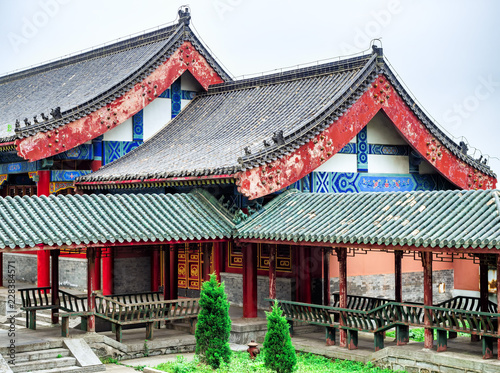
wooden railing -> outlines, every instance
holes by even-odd
[[[106,297],[122,303],[130,304],[135,303],[141,303],[158,301],[162,301],[163,296],[163,292],[144,292],[142,293],[129,293],[119,294],[107,295]]]
[[[71,312],[86,312],[88,307],[87,296],[83,295],[84,296],[78,296],[62,290],[59,290],[59,308],[64,311]]]
[[[500,313],[464,310],[408,303],[388,302],[370,310],[352,309],[278,300],[286,318],[290,321],[298,321],[327,327],[327,342],[335,341],[334,328],[343,329],[349,331],[350,348],[357,348],[357,331],[375,333],[375,351],[383,347],[383,332],[394,327],[398,328],[401,342],[407,339],[408,326],[429,327],[438,331],[438,343],[446,345],[446,333],[439,332],[461,332],[483,337],[483,349],[491,345],[493,338],[500,338],[498,330],[498,320]],[[429,323],[425,325],[425,318],[427,314]],[[361,308],[360,303],[356,303]]]
[[[36,330],[36,310],[52,309],[56,309],[58,305],[52,305],[52,301],[49,292],[51,288],[49,287],[34,287],[32,288],[25,288],[17,290],[20,292],[22,304],[21,309],[26,311],[26,327],[31,329]]]
[[[200,310],[199,299],[194,298],[145,302],[138,302],[126,303],[116,300],[111,297],[96,295],[95,300],[96,305],[95,312],[96,317],[109,321],[114,325],[117,341],[121,342],[122,338],[122,326],[125,325],[146,323],[146,339],[152,339],[153,329],[153,323],[161,321],[169,321],[185,319],[190,321],[197,318]]]

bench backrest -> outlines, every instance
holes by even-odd
[[[22,308],[43,307],[49,306],[52,304],[50,294],[50,287],[33,287],[31,288],[27,288],[17,289],[20,293],[22,302]]]

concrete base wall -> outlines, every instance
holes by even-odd
[[[394,299],[395,283],[394,274],[376,274],[378,275],[356,276],[348,277],[347,286],[347,293],[350,295],[362,295],[372,297],[377,297],[390,299]],[[454,270],[441,270],[433,272],[433,303],[438,303],[446,300],[452,298],[454,287]],[[403,290],[403,301],[410,302],[423,302],[423,272],[408,272],[402,274]],[[332,292],[338,292],[338,278],[331,278],[331,285]],[[445,283],[445,293],[438,293],[438,287],[440,283]]]
[[[151,291],[151,263],[149,257],[135,257],[133,258],[116,258],[114,261],[114,279],[115,293],[136,292]],[[59,276],[60,286],[83,291],[87,288],[87,259],[59,257]],[[37,255],[31,254],[27,254],[3,253],[3,268],[2,272],[4,279],[4,283],[7,283],[7,270],[8,262],[13,260],[16,272],[16,282],[21,283],[37,285]]]
[[[117,294],[135,292],[147,292],[151,291],[151,261],[150,257],[135,257],[131,258],[115,258],[114,263],[114,293]]]
[[[225,284],[225,291],[231,304],[243,306],[243,295],[242,291],[243,285],[242,274],[221,273],[221,279]],[[269,278],[266,276],[258,276],[257,280],[258,292],[258,309],[268,309],[269,304],[263,300],[269,297]],[[277,298],[284,300],[292,300],[292,280],[288,278],[277,278],[276,287]]]

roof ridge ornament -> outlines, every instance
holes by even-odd
[[[179,8],[178,13],[179,19],[179,23],[182,23],[187,26],[189,25],[191,17],[190,14],[190,9],[188,6],[184,5]],[[182,9],[183,7],[184,9],[184,10]]]

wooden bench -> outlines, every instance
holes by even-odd
[[[360,310],[278,300],[279,305],[282,309],[287,320],[305,322],[316,325],[326,326],[326,333],[327,345],[335,345],[335,329],[343,329],[347,331],[347,348],[356,350],[358,343],[358,331],[374,333],[374,346],[376,351],[384,347],[384,331],[395,327],[398,344],[407,343],[409,326],[426,327],[437,330],[438,338],[438,351],[446,351],[447,332],[461,332],[483,337],[483,357],[490,357],[493,350],[493,341],[499,337],[496,321],[500,314],[494,313],[454,309],[410,303],[386,302],[371,310]],[[427,316],[429,324],[425,325],[425,316]],[[336,320],[335,315],[339,315],[339,321]]]
[[[116,300],[117,296],[111,297],[96,295],[95,297],[96,301],[95,316],[108,321],[114,326],[116,338],[118,342],[122,342],[122,332],[123,326],[128,325],[146,324],[146,339],[149,340],[153,339],[153,331],[154,323],[164,321],[185,320],[189,320],[192,327],[194,322],[197,318],[200,310],[199,303],[199,299],[193,298],[170,300],[164,301],[164,300],[144,302],[136,301],[136,297],[130,298],[134,301],[127,303]],[[128,300],[122,297],[121,300]]]
[[[21,310],[26,311],[26,327],[33,330],[36,330],[36,311],[41,310],[51,310],[59,308],[57,305],[52,305],[50,293],[50,287],[35,287],[33,288],[25,288],[17,290],[20,292],[22,303]]]

